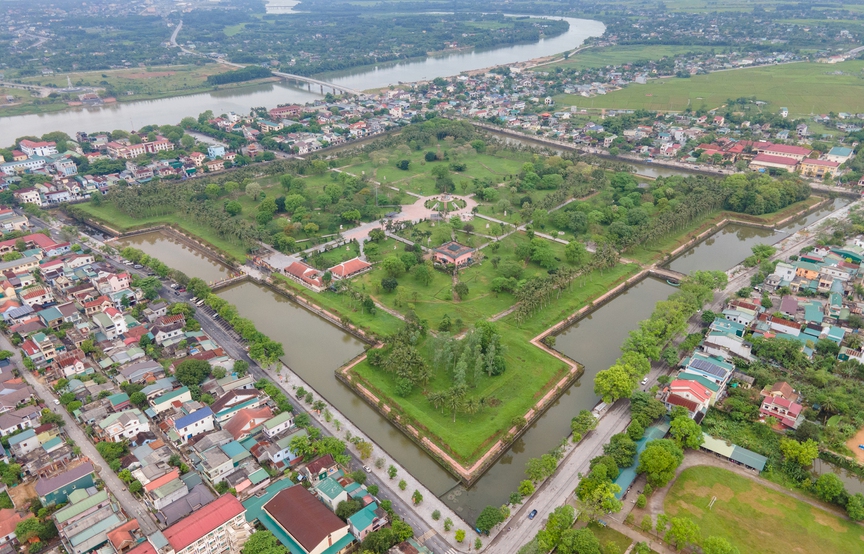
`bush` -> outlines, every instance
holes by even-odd
[[[431,515],[432,519],[436,521],[437,521],[440,519],[440,515],[441,515],[439,510],[434,510]]]

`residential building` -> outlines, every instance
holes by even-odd
[[[292,427],[294,421],[292,412],[285,411],[263,423],[263,429],[265,434],[271,439]]]
[[[310,462],[309,462],[303,470],[309,482],[314,483],[322,480],[333,474],[339,469],[331,454],[328,454]]]
[[[197,410],[190,414],[182,417],[174,421],[174,428],[181,442],[185,442],[194,436],[211,431],[215,428],[214,421],[215,423],[214,415],[210,407],[206,407]]]
[[[149,425],[147,417],[137,408],[133,408],[128,410],[111,414],[96,424],[96,433],[104,440],[115,442],[121,442],[125,440],[132,440],[140,433],[149,431]]]
[[[376,531],[388,523],[387,514],[382,508],[378,507],[377,503],[372,502],[348,518],[349,530],[352,535],[359,541],[364,540],[369,533]]]
[[[281,532],[276,535],[284,545],[296,553],[295,547],[305,554],[339,554],[347,550],[354,540],[353,536],[349,534],[349,526],[328,509],[311,493],[301,486],[292,486],[279,492],[263,506],[263,510]]]
[[[95,486],[94,473],[94,468],[91,463],[85,462],[75,467],[48,479],[40,478],[35,485],[35,491],[44,506],[68,502],[68,495],[75,490],[88,488]]]

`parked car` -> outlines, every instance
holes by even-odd
[[[643,379],[640,384],[644,386],[645,385],[648,383],[648,379],[647,377]]]
[[[528,519],[532,521],[537,514],[539,512],[535,509],[536,510],[532,510],[528,515]]]
[[[363,468],[367,473],[371,473],[371,469],[368,465],[364,465]]]
[[[144,266],[140,264],[136,264],[132,267],[134,267],[134,269],[142,269],[143,267]]]

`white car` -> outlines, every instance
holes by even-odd
[[[645,385],[647,384],[649,379],[647,377],[643,379],[640,384],[644,386]]]

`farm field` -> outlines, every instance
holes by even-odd
[[[861,112],[864,108],[864,61],[856,60],[835,64],[801,63],[718,72],[685,79],[674,78],[650,81],[645,85],[632,85],[605,95],[588,98],[576,95],[559,95],[555,99],[559,104],[591,108],[637,109],[681,111],[688,107],[695,109],[714,109],[723,105],[729,98],[752,97],[769,103],[763,109],[776,112],[782,107],[787,107],[791,115],[796,116],[833,111]]]
[[[766,554],[826,552],[861,552],[864,530],[861,526],[830,514],[722,468],[696,466],[684,470],[670,489],[665,499],[664,507],[668,515],[689,517],[699,525],[703,537],[717,535],[727,539],[742,552],[758,552]],[[706,508],[715,496],[716,500],[711,510]]]
[[[559,67],[566,69],[575,69],[579,70],[647,60],[653,61],[690,52],[704,52],[712,49],[705,46],[646,45],[618,45],[602,48],[590,48],[573,55],[566,60],[552,64],[537,67],[536,71],[540,72],[553,70]]]
[[[158,66],[143,68],[83,72],[23,78],[21,82],[61,88],[67,86],[67,75],[74,86],[110,87],[118,91],[117,101],[164,97],[180,94],[190,94],[215,88],[206,82],[207,76],[223,73],[233,68],[212,63],[204,65]],[[126,96],[124,91],[132,91],[134,95]],[[245,81],[242,85],[249,85]]]

